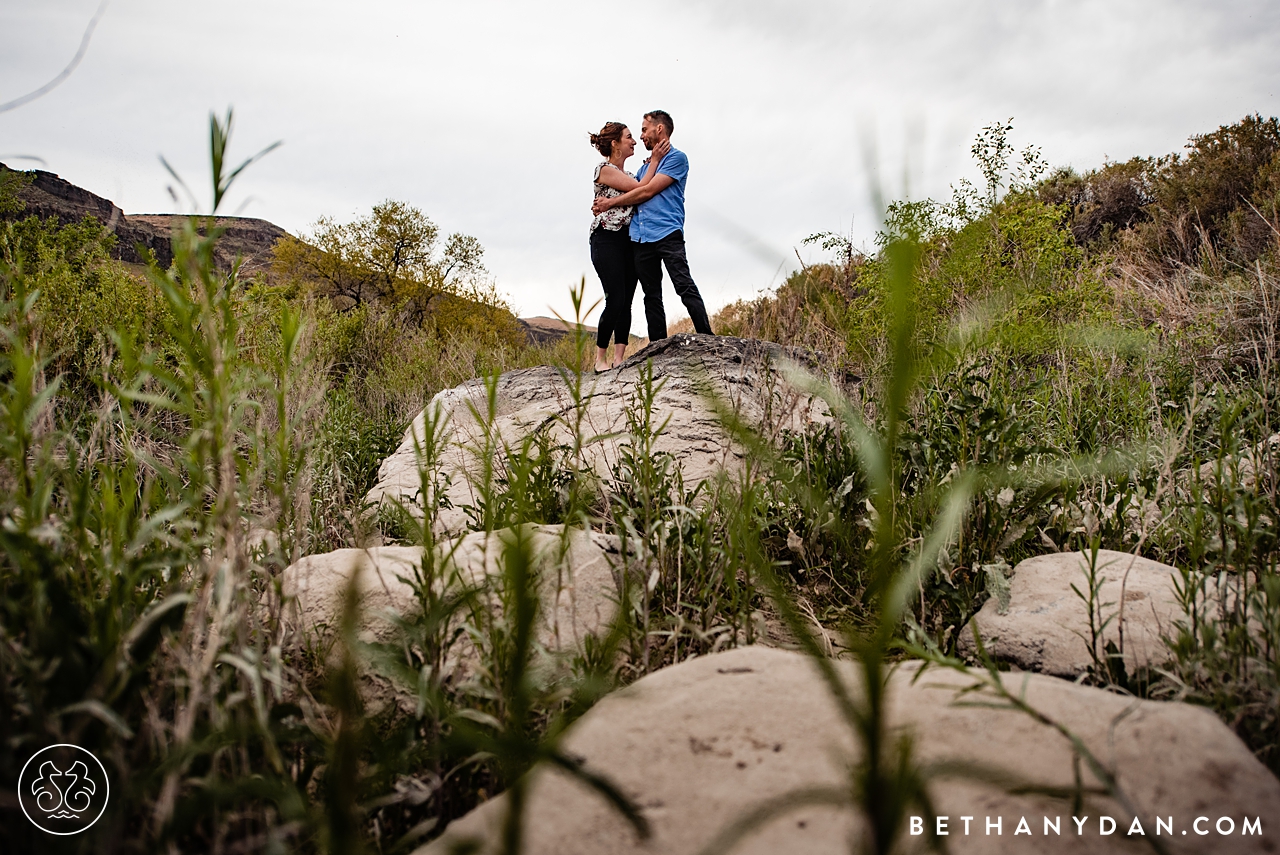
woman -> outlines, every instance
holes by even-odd
[[[590,245],[592,262],[605,292],[605,306],[598,326],[595,370],[598,374],[622,363],[630,332],[631,311],[637,280],[629,232],[633,207],[615,207],[595,216],[591,224]],[[636,142],[628,128],[621,123],[609,122],[596,134],[590,134],[590,143],[607,159],[596,166],[594,176],[595,196],[616,197],[647,182],[657,173],[657,167],[670,145],[664,142],[650,154],[650,167],[643,182],[624,169],[625,161],[635,152]],[[608,347],[611,337],[614,342],[613,361],[609,361]]]

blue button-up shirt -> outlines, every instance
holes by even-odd
[[[675,181],[658,194],[636,208],[631,220],[629,232],[631,241],[646,243],[655,242],[684,227],[684,193],[689,167],[686,155],[673,147],[658,165],[658,173],[671,176]],[[637,174],[637,179],[643,179],[649,168],[647,160]]]

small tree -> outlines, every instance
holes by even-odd
[[[387,200],[374,206],[370,216],[358,219],[347,227],[350,240],[350,251],[356,262],[371,273],[379,296],[385,299],[394,295],[401,279],[426,281],[436,277],[437,261],[435,257],[440,229],[420,210],[402,202]]]
[[[387,200],[375,205],[369,215],[344,224],[327,217],[319,218],[305,241],[286,236],[274,248],[274,270],[283,276],[311,283],[318,293],[333,300],[342,309],[350,309],[368,302],[382,302],[404,310],[420,321],[434,296],[459,293],[485,273],[482,245],[476,238],[459,233],[450,234],[441,247],[440,228],[419,209],[401,201]]]
[[[319,295],[327,297],[345,310],[362,305],[372,287],[370,272],[360,267],[350,256],[348,247],[352,242],[348,236],[349,226],[337,223],[328,217],[322,217],[313,225],[313,233],[304,241],[287,234],[273,245],[273,271],[283,277],[308,283]]]

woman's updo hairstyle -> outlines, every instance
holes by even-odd
[[[599,133],[589,134],[590,143],[605,157],[611,157],[613,150],[613,144],[621,140],[623,132],[628,126],[617,122],[607,122]]]

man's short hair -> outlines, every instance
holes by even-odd
[[[665,129],[668,136],[672,135],[674,131],[674,123],[669,113],[662,110],[655,110],[644,114],[644,118],[662,125]]]

